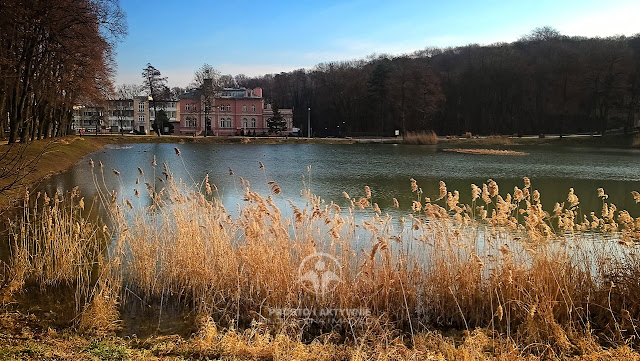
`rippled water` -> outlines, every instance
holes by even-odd
[[[262,144],[134,144],[130,145],[114,145],[90,155],[66,172],[44,181],[43,188],[51,193],[54,189],[68,190],[77,185],[88,199],[94,191],[88,159],[104,163],[107,187],[118,189],[120,194],[132,194],[138,174],[137,167],[143,168],[148,182],[153,170],[151,164],[154,154],[158,159],[157,177],[161,177],[162,163],[166,161],[175,177],[189,183],[198,182],[208,173],[211,181],[217,185],[224,203],[230,210],[243,201],[239,177],[250,181],[253,189],[268,195],[267,179],[278,183],[284,192],[275,198],[281,202],[290,199],[296,203],[304,202],[300,197],[300,190],[310,186],[312,192],[329,201],[346,204],[342,191],[354,196],[363,196],[365,184],[373,190],[373,201],[389,211],[392,206],[392,198],[396,197],[404,209],[408,210],[412,199],[409,178],[415,178],[427,197],[437,198],[439,180],[446,181],[449,190],[460,190],[462,202],[469,202],[471,182],[479,185],[491,178],[498,182],[501,194],[512,192],[515,185],[522,187],[522,176],[531,178],[533,188],[541,191],[543,204],[550,209],[554,203],[565,201],[569,188],[573,187],[580,198],[583,210],[600,210],[603,204],[596,194],[597,187],[603,187],[619,209],[628,209],[632,214],[640,215],[640,207],[634,203],[630,191],[640,189],[640,152],[636,150],[623,150],[543,146],[533,147],[512,146],[499,148],[528,152],[527,156],[477,155],[446,152],[435,146],[360,144],[351,145],[291,144],[266,145]],[[110,169],[117,169],[121,174],[120,179],[114,176]],[[175,154],[174,147],[180,148],[181,156]],[[265,170],[260,169],[258,161],[265,165]],[[234,176],[228,175],[231,167]]]

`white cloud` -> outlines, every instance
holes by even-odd
[[[618,4],[612,3],[604,9],[598,11],[576,16],[567,20],[561,24],[557,25],[557,29],[564,35],[574,35],[592,37],[603,37],[615,35],[632,35],[640,32],[640,28],[638,21],[638,14],[640,14],[640,3],[632,3]]]

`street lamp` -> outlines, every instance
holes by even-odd
[[[310,117],[311,113],[311,109],[309,106],[308,111],[308,138],[311,138],[311,124]]]
[[[152,96],[153,95],[149,95],[147,99],[148,101],[148,107],[147,105],[149,117],[148,118],[149,122],[148,123],[148,127],[147,124],[143,124],[145,127],[145,133],[146,135],[148,128],[152,128],[152,124],[155,125],[156,126],[156,130],[159,134],[158,124],[157,126],[155,115],[155,102]],[[151,123],[151,108],[152,104],[154,108],[154,119],[153,123]]]

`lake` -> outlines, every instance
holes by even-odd
[[[579,148],[544,146],[530,147],[514,146],[498,148],[529,153],[523,156],[466,154],[444,151],[445,146],[428,146],[377,144],[334,145],[320,144],[167,144],[113,144],[86,157],[67,171],[44,180],[40,189],[52,194],[57,190],[68,191],[78,186],[88,205],[96,190],[89,161],[90,157],[96,165],[92,172],[99,174],[98,161],[103,163],[105,187],[117,190],[118,194],[134,201],[134,189],[139,190],[141,202],[145,202],[145,182],[155,182],[157,187],[164,186],[163,163],[167,164],[175,178],[192,185],[201,182],[207,173],[211,183],[218,187],[218,195],[231,213],[235,214],[244,201],[241,177],[251,183],[251,188],[267,196],[271,191],[268,181],[276,181],[283,192],[272,196],[285,215],[291,214],[290,202],[304,207],[307,199],[301,196],[301,190],[307,188],[328,202],[334,201],[343,207],[349,205],[342,192],[355,197],[363,197],[366,185],[372,189],[372,201],[377,202],[382,210],[398,218],[411,213],[411,203],[415,196],[411,191],[410,179],[414,178],[427,196],[435,200],[439,193],[439,180],[446,181],[449,190],[459,189],[462,203],[470,202],[472,182],[480,186],[490,178],[498,182],[502,196],[513,191],[514,186],[523,187],[522,177],[530,177],[533,189],[541,191],[543,203],[550,212],[555,202],[565,202],[570,186],[580,198],[583,211],[600,211],[603,201],[597,197],[597,188],[603,187],[619,209],[626,209],[636,216],[640,215],[640,206],[634,202],[631,191],[640,189],[640,150]],[[158,326],[167,333],[184,332],[185,336],[191,333],[192,322],[185,322],[178,310],[165,309],[161,325],[159,316],[138,317],[141,311],[134,307],[122,310],[123,334],[153,334]],[[394,252],[427,249],[430,244],[410,241],[394,248]],[[614,242],[601,242],[598,254],[613,254],[624,249]],[[8,250],[4,244],[0,249],[0,259],[8,259]],[[372,215],[369,210],[357,211],[356,218]],[[400,209],[393,208],[393,197],[399,199]],[[356,250],[361,239],[350,239]],[[418,251],[416,258],[433,253]],[[155,157],[158,164],[155,168],[150,165]],[[144,176],[139,175],[138,166],[144,170]],[[103,183],[102,176],[97,176],[98,182]],[[515,252],[517,244],[512,243],[512,248]],[[173,149],[178,147],[180,156]]]
[[[551,210],[555,202],[565,202],[571,186],[579,197],[582,210],[601,210],[602,202],[597,196],[596,188],[603,187],[612,203],[636,216],[640,215],[640,206],[634,202],[630,191],[640,189],[640,150],[622,149],[601,149],[581,147],[533,146],[501,146],[492,148],[513,150],[529,153],[523,156],[466,154],[443,151],[444,146],[426,146],[383,144],[360,144],[340,145],[318,144],[178,144],[153,143],[110,145],[98,152],[91,154],[67,171],[43,181],[42,188],[50,193],[79,186],[82,194],[89,200],[95,191],[88,159],[104,163],[106,185],[111,189],[117,189],[119,194],[133,199],[133,188],[144,193],[144,184],[136,185],[139,166],[144,170],[147,183],[152,178],[153,170],[151,166],[154,155],[157,159],[156,179],[162,177],[162,163],[166,162],[175,178],[189,183],[200,182],[208,173],[211,183],[216,185],[224,204],[233,211],[243,199],[240,177],[250,182],[252,189],[266,195],[271,191],[267,181],[274,180],[283,191],[275,197],[276,203],[286,206],[290,200],[297,204],[304,204],[305,200],[300,196],[300,190],[310,187],[313,193],[326,200],[346,206],[345,191],[353,197],[364,196],[364,186],[370,186],[374,199],[384,211],[394,212],[393,197],[399,200],[402,213],[408,212],[415,195],[411,193],[410,178],[415,178],[427,197],[437,199],[440,179],[445,181],[450,191],[456,189],[460,191],[461,202],[470,203],[472,182],[480,186],[490,178],[498,182],[501,194],[512,193],[514,185],[522,188],[525,175],[531,179],[533,189],[539,189],[546,209]],[[112,172],[112,168],[121,172],[118,178]],[[181,156],[176,155],[174,147],[180,150]],[[260,169],[259,162],[265,165]]]

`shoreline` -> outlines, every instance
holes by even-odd
[[[185,144],[327,144],[331,145],[354,144],[402,144],[401,138],[317,138],[289,137],[217,137],[213,136],[205,137],[177,136],[167,135],[163,136],[149,135],[144,136],[132,135],[100,135],[98,136],[69,136],[61,138],[34,141],[25,148],[19,143],[11,146],[7,144],[0,146],[0,150],[6,159],[22,152],[23,159],[29,162],[39,157],[34,167],[22,170],[18,184],[3,193],[0,199],[0,211],[6,210],[21,200],[25,188],[34,189],[43,180],[53,175],[64,172],[85,156],[101,149],[108,144],[168,143]],[[633,144],[634,134],[597,136],[589,135],[576,135],[563,137],[553,136],[542,138],[530,136],[526,137],[518,137],[496,136],[464,138],[459,137],[453,138],[440,137],[434,146],[448,148],[522,146],[570,146],[627,149],[634,149]],[[0,188],[17,178],[13,175],[0,178]]]

